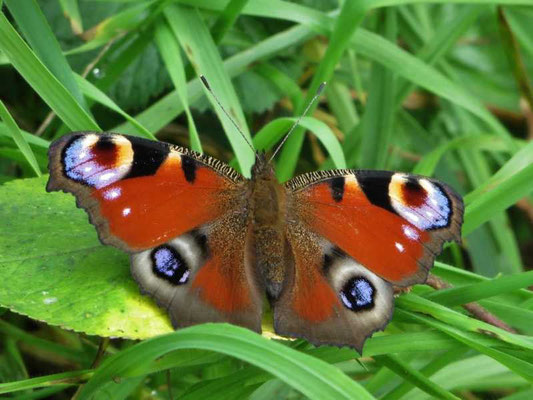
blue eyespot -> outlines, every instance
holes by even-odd
[[[152,268],[155,275],[175,285],[181,285],[187,283],[190,273],[190,271],[185,261],[177,251],[172,246],[164,245],[156,248],[151,252]]]
[[[374,308],[374,303],[375,289],[370,281],[363,277],[353,277],[347,281],[340,292],[340,296],[344,306],[353,311],[359,311]]]

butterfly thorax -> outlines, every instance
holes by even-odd
[[[286,217],[285,212],[285,189],[276,179],[273,167],[266,160],[264,154],[258,154],[257,160],[252,170],[252,177],[250,181],[251,197],[251,207],[253,222],[253,229],[255,262],[264,280],[269,296],[274,299],[278,297],[281,291],[285,275],[284,264],[284,257],[286,253],[285,226]]]

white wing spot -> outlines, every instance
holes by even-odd
[[[404,252],[405,248],[404,247],[401,243],[395,242],[395,245],[399,252],[402,252],[400,253]]]
[[[106,191],[104,194],[104,198],[107,200],[113,200],[121,196],[121,188],[117,187]]]
[[[131,208],[127,207],[129,208],[124,208],[122,211],[122,215],[124,216],[128,216],[131,212]]]
[[[406,225],[403,225],[402,228],[404,233],[406,237],[412,240],[417,240],[419,239],[419,235],[417,231],[410,226]]]

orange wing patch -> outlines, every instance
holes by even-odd
[[[327,182],[314,184],[304,190],[294,193],[301,218],[314,231],[322,235],[370,270],[383,278],[393,282],[399,282],[417,273],[420,268],[418,261],[424,254],[424,245],[430,238],[428,233],[419,229],[399,216],[372,204],[359,186],[355,177],[352,175],[345,178],[343,195],[335,200],[332,195],[332,189]]]
[[[182,170],[181,157],[176,153],[171,153],[154,175],[144,176],[123,180],[93,192],[92,196],[100,205],[100,215],[108,221],[109,232],[124,241],[134,250],[154,247],[218,217],[225,211],[221,207],[222,200],[226,199],[228,187],[225,179],[212,170],[201,166],[196,169],[194,182],[188,182]]]
[[[79,206],[87,210],[102,242],[133,252],[155,247],[219,217],[236,206],[241,197],[244,178],[231,168],[217,160],[194,152],[167,144],[124,135],[87,132],[77,132],[61,138],[50,147],[50,177],[47,190],[61,190],[73,193],[76,197]]]
[[[239,268],[232,268],[232,265],[227,265],[223,268],[222,259],[215,255],[205,263],[198,272],[191,286],[194,289],[199,289],[201,298],[216,309],[220,311],[227,312],[243,311],[251,305],[249,290],[247,286],[243,285],[243,277]]]
[[[309,322],[317,323],[326,321],[333,316],[335,309],[340,306],[340,302],[335,292],[322,273],[323,253],[316,236],[299,224],[293,223],[289,225],[287,232],[294,262],[294,279],[290,295],[285,297],[290,299],[291,306],[295,313],[301,318]]]

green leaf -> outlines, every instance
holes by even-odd
[[[72,95],[51,73],[40,61],[18,34],[8,21],[3,13],[0,13],[0,48],[7,56],[13,65],[38,94],[65,123],[71,130],[91,130],[100,131],[99,127],[89,114],[82,108]]]
[[[402,377],[407,381],[412,383],[433,397],[443,399],[458,400],[459,398],[441,387],[430,380],[421,373],[399,358],[393,355],[384,355],[375,357],[378,362]]]
[[[412,172],[418,174],[432,176],[438,164],[448,151],[460,148],[464,149],[464,148],[497,152],[512,152],[515,150],[509,147],[509,143],[496,136],[487,134],[488,135],[462,136],[445,142],[438,146],[430,152],[423,156],[421,160],[416,165]]]
[[[220,14],[218,18],[213,26],[211,30],[213,38],[215,43],[219,43],[235,22],[240,13],[246,4],[250,0],[230,0],[227,4],[225,8]]]
[[[189,132],[190,148],[196,151],[202,152],[202,147],[189,106],[187,95],[187,87],[184,67],[180,52],[179,44],[166,23],[162,22],[156,26],[155,38],[160,52],[183,107],[186,114],[189,128]]]
[[[47,177],[12,181],[0,186],[0,220],[8,222],[0,225],[0,262],[5,279],[0,288],[0,305],[14,311],[48,323],[93,335],[138,338],[145,338],[172,330],[167,314],[146,297],[140,295],[137,285],[130,276],[128,255],[110,247],[103,247],[98,240],[94,227],[88,223],[86,213],[76,208],[74,198],[70,195],[59,193],[46,193],[44,188]],[[28,233],[28,222],[32,227],[32,233]]]
[[[495,296],[522,288],[526,288],[533,285],[533,271],[501,277],[475,284],[440,290],[436,291],[425,296],[428,299],[449,307],[468,303]]]
[[[100,385],[117,376],[133,376],[142,374],[147,370],[148,362],[156,359],[172,351],[180,349],[203,349],[223,353],[250,363],[274,375],[299,391],[306,396],[313,399],[374,399],[366,390],[335,367],[295,350],[264,338],[244,328],[226,324],[204,324],[183,329],[173,333],[147,340],[125,350],[105,360],[82,390],[78,399],[89,399]]]
[[[206,92],[223,126],[239,164],[241,170],[245,175],[249,175],[250,169],[255,159],[254,153],[247,143],[251,139],[242,110],[229,76],[224,70],[221,57],[209,32],[204,22],[197,11],[184,6],[173,4],[165,8],[164,13],[170,26],[198,75],[205,75],[214,94],[242,132],[241,134],[213,99],[212,95]]]
[[[533,364],[522,360],[503,351],[487,347],[481,344],[477,340],[473,340],[466,335],[461,330],[443,323],[421,315],[418,315],[401,310],[400,314],[407,313],[414,320],[420,321],[427,325],[431,326],[440,330],[462,343],[494,359],[507,367],[530,382],[533,382]]]
[[[389,147],[391,140],[395,113],[394,98],[396,82],[393,70],[386,68],[380,64],[373,63],[369,87],[369,95],[361,125],[361,129],[362,141],[360,151],[360,161],[359,165],[363,168],[385,169],[386,163],[389,153]],[[394,41],[397,34],[396,12],[394,9],[382,10],[383,16],[382,29],[385,35],[389,40]]]
[[[82,18],[80,13],[78,4],[78,0],[60,0],[60,4],[62,8],[64,15],[68,18],[70,22],[71,28],[74,34],[78,35],[82,33],[84,29],[83,28]]]
[[[84,78],[76,74],[76,80],[80,88],[86,96],[112,110],[116,112],[122,116],[137,128],[139,134],[144,137],[151,139],[156,140],[156,137],[150,132],[141,124],[128,114],[124,111],[105,94],[90,82]]]
[[[37,3],[36,0],[27,0],[23,1],[15,0],[5,0],[9,10],[15,19],[19,28],[37,56],[50,71],[54,75],[76,100],[76,102],[88,112],[88,108],[79,88],[76,83],[71,69],[55,37]]]
[[[480,225],[490,219],[498,212],[504,210],[517,202],[517,201],[533,192],[533,187],[531,183],[533,180],[533,164],[532,164],[506,179],[499,179],[492,181],[487,191],[473,200],[468,202],[465,212],[465,220],[462,231],[464,235],[470,233]]]
[[[325,123],[312,117],[305,117],[300,120],[299,124],[314,133],[328,151],[334,163],[336,168],[346,168],[346,163],[341,145],[335,135]],[[259,150],[264,150],[269,149],[287,133],[289,129],[297,120],[297,118],[278,118],[263,127],[255,136],[253,140],[254,146]]]
[[[7,132],[12,135],[11,136],[19,149],[27,161],[35,172],[36,176],[41,176],[41,172],[34,154],[27,142],[23,134],[18,127],[15,121],[9,113],[9,112],[1,100],[0,101],[0,117],[4,122],[7,128]]]
[[[325,53],[314,75],[302,107],[306,107],[315,95],[321,83],[330,80],[337,64],[347,48],[351,38],[363,19],[367,9],[366,2],[352,1],[345,1],[340,12],[339,16],[335,19],[335,23],[329,39],[329,44]],[[304,129],[296,128],[282,150],[279,160],[277,173],[280,180],[284,181],[292,176],[294,172],[304,139]],[[316,101],[315,104],[311,105],[308,112],[312,114],[313,110],[317,107]],[[294,111],[298,114],[304,111],[302,108]]]

